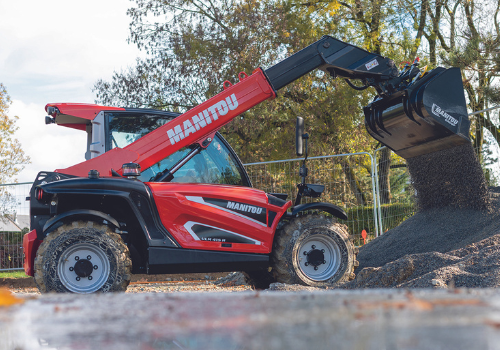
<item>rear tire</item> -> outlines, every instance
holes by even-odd
[[[289,284],[299,284],[317,287],[327,287],[354,279],[354,269],[357,265],[356,258],[356,250],[349,238],[346,226],[335,222],[331,219],[318,215],[307,215],[292,219],[289,223],[285,224],[276,234],[272,257],[273,273],[276,281]]]
[[[38,250],[35,260],[35,282],[41,293],[58,292],[87,293],[125,291],[130,281],[131,273],[131,262],[128,248],[119,235],[113,232],[106,226],[90,222],[75,222],[68,225],[63,225],[56,231],[50,233],[43,241]]]

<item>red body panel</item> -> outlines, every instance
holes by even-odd
[[[61,114],[73,116],[91,121],[95,118],[98,113],[103,110],[103,106],[100,106],[95,104],[73,103],[50,103],[45,106],[45,110],[47,111],[48,107],[57,107],[60,113]],[[118,110],[123,111],[126,109],[119,107],[105,107],[106,110]],[[64,126],[73,127],[68,124],[60,124]]]
[[[134,162],[140,164],[141,169],[146,169],[180,149],[193,143],[200,142],[237,116],[263,101],[276,97],[275,92],[261,69],[256,69],[251,76],[246,76],[238,83],[230,86],[226,86],[222,92],[141,138],[122,149],[116,148],[100,156],[75,165],[65,169],[58,169],[57,172],[78,176],[86,176],[91,169],[98,170],[102,176],[111,176],[111,169],[119,170],[125,162]]]
[[[24,260],[23,265],[26,275],[30,276],[34,276],[34,261],[36,253],[42,241],[38,240],[36,230],[33,230],[23,236],[23,246]]]
[[[233,186],[205,184],[159,183],[147,183],[153,193],[154,199],[163,225],[183,248],[224,251],[260,253],[266,254],[271,252],[274,233],[280,218],[292,204],[291,200],[282,207],[269,204],[265,192],[253,188]],[[225,231],[229,234],[253,241],[252,243],[232,243],[230,247],[226,247],[228,240],[210,241],[199,239],[190,228],[194,225],[203,226]],[[265,222],[260,222],[245,215],[246,213],[210,203],[211,200],[226,203],[244,203],[248,212],[255,208],[265,208]],[[270,226],[269,224],[269,211],[278,213]]]

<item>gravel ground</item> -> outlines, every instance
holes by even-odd
[[[162,293],[185,292],[239,292],[252,290],[252,288],[245,283],[244,276],[240,273],[214,273],[212,274],[195,274],[173,275],[134,275],[132,281],[128,287],[126,293]],[[3,279],[0,283],[0,287],[6,287],[14,294],[27,297],[41,295],[34,283],[32,278],[25,279]]]

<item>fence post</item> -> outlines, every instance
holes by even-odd
[[[378,220],[379,227],[378,232],[381,236],[383,233],[383,226],[381,209],[380,190],[379,185],[378,168],[377,155],[378,151],[382,150],[383,149],[387,147],[385,146],[379,148],[374,151],[374,157],[373,157],[375,173],[376,193],[376,201],[374,200],[376,203],[377,208]]]
[[[373,208],[374,221],[375,233],[375,237],[379,237],[379,229],[378,225],[379,219],[377,213],[377,196],[376,185],[377,181],[376,176],[376,164],[374,156],[368,153],[369,157],[370,157],[371,167],[371,175],[372,186]]]

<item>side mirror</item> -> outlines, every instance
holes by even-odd
[[[302,156],[303,154],[303,139],[302,135],[304,134],[304,121],[302,117],[297,117],[296,124],[296,152],[297,156]]]

